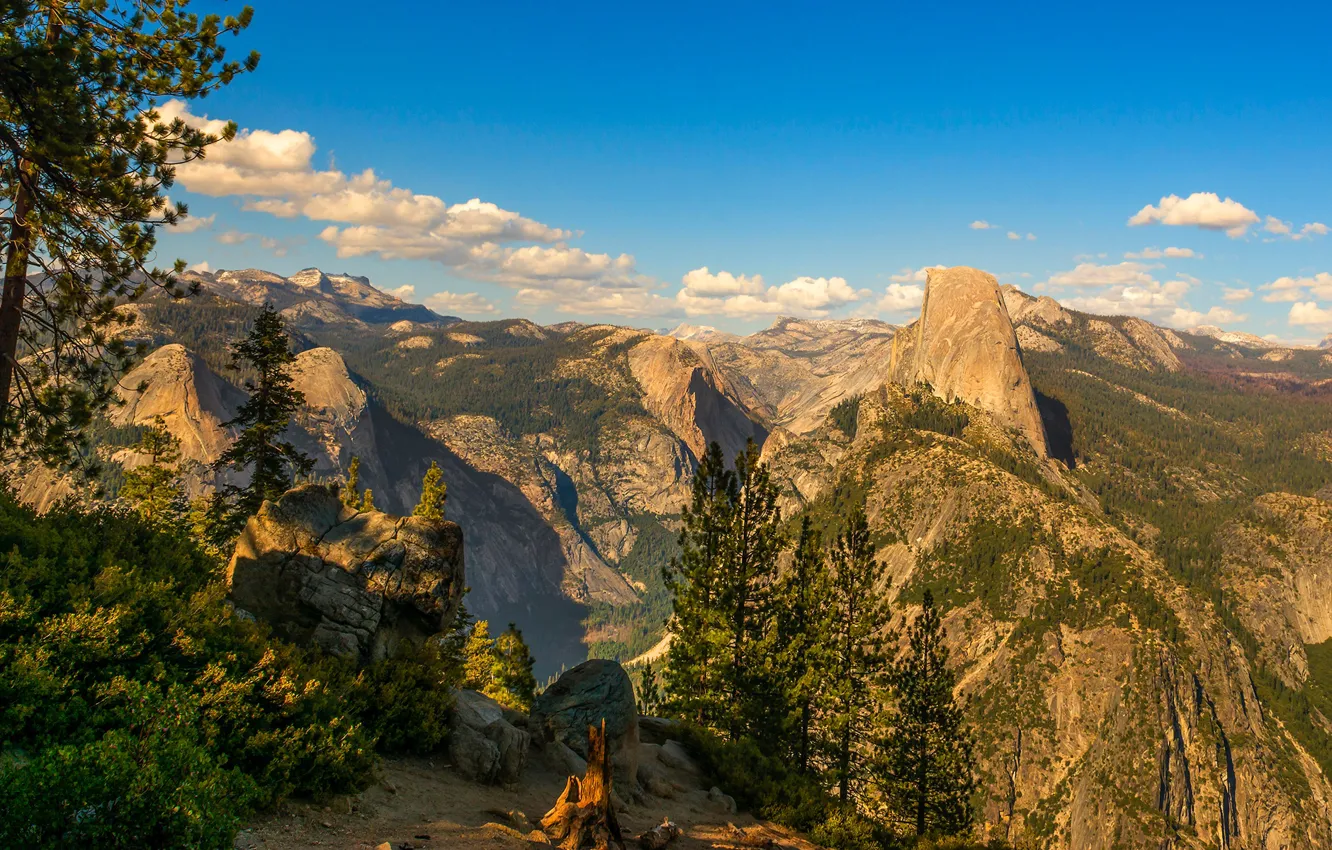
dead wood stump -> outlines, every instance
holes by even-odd
[[[624,843],[611,800],[612,777],[604,718],[599,727],[588,726],[589,754],[584,778],[569,775],[565,788],[550,811],[541,820],[541,828],[548,837],[563,850],[623,850]]]

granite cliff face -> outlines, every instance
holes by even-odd
[[[162,416],[169,431],[180,440],[182,457],[205,464],[210,463],[229,446],[234,436],[223,424],[231,419],[245,399],[244,393],[218,376],[201,359],[178,344],[168,344],[151,353],[120,381],[122,405],[112,411],[111,420],[118,425],[150,425],[156,416]]]
[[[890,370],[894,379],[903,385],[928,384],[935,394],[947,401],[961,400],[991,414],[999,424],[1020,431],[1040,457],[1049,453],[1043,424],[999,285],[993,276],[970,267],[929,270],[920,320],[894,338]]]

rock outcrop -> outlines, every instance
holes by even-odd
[[[366,662],[392,655],[403,640],[416,645],[450,625],[465,590],[462,532],[456,523],[413,517],[398,517],[377,511],[358,512],[342,505],[335,487],[311,484],[294,488],[275,502],[267,502],[247,524],[238,541],[225,575],[235,607],[270,624],[280,637]]]
[[[531,727],[543,742],[565,745],[585,760],[588,756],[588,728],[605,720],[607,741],[618,780],[626,783],[636,781],[639,742],[638,713],[632,683],[622,666],[613,660],[589,660],[569,670],[537,697],[531,717]]]
[[[530,737],[529,733],[511,723],[502,706],[483,694],[468,689],[455,692],[455,704],[449,741],[449,753],[454,769],[465,777],[483,783],[511,785],[520,781],[526,763]]]
[[[905,386],[926,382],[935,394],[949,401],[960,400],[990,413],[1000,425],[1020,431],[1041,457],[1050,454],[1031,383],[1021,358],[1015,333],[996,279],[983,271],[966,267],[929,270],[921,316],[916,325],[895,335],[890,369],[894,379]]]

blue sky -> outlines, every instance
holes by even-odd
[[[1206,322],[1287,339],[1315,340],[1332,330],[1332,63],[1325,43],[1332,13],[1320,6],[1116,5],[1110,10],[1063,4],[1017,11],[1002,5],[708,4],[381,4],[368,19],[363,5],[335,0],[318,5],[254,0],[255,23],[236,45],[261,51],[260,69],[218,94],[185,107],[192,120],[235,120],[243,136],[200,166],[182,167],[172,198],[190,203],[194,230],[164,235],[160,259],[289,272],[308,266],[366,275],[383,288],[469,318],[606,319],[655,328],[686,321],[745,331],[768,324],[775,315],[872,315],[903,322],[915,313],[926,266],[967,264],[1092,311],[1134,313],[1179,328]]]

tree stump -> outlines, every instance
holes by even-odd
[[[541,828],[548,837],[563,850],[623,850],[624,843],[611,801],[612,777],[604,718],[599,727],[588,726],[589,754],[585,777],[569,776],[565,788],[552,809],[541,819]]]

